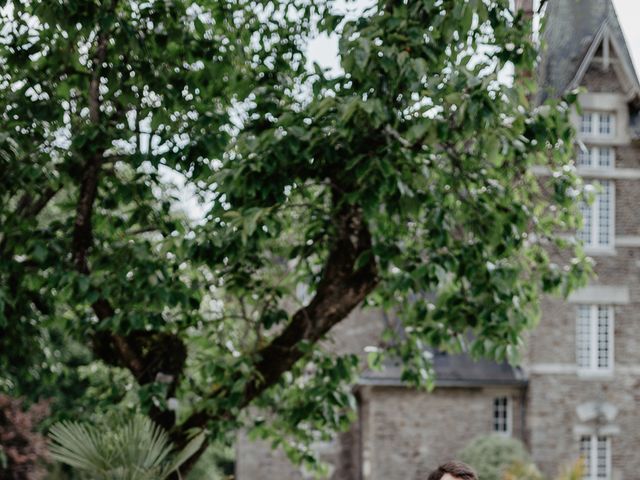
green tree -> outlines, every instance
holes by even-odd
[[[86,346],[96,360],[128,370],[143,409],[183,447],[191,429],[208,428],[210,439],[222,439],[244,424],[281,445],[295,461],[313,461],[307,444],[349,424],[353,402],[348,385],[357,375],[357,357],[331,355],[319,342],[355,308],[364,304],[398,311],[404,331],[380,353],[402,358],[406,382],[425,386],[430,378],[426,346],[500,358],[515,357],[523,331],[536,323],[538,295],[551,291],[569,292],[589,270],[580,249],[559,235],[576,227],[580,183],[570,165],[573,139],[568,117],[572,98],[532,106],[533,81],[499,81],[500,74],[532,72],[537,54],[528,19],[509,10],[508,0],[423,0],[411,2],[380,1],[354,21],[336,15],[330,2],[291,0],[154,0],[69,0],[61,3],[23,0],[3,6],[0,59],[0,329],[2,385],[24,394],[45,376],[56,379],[46,338],[55,333]],[[331,76],[317,66],[307,69],[306,42],[315,31],[338,34],[342,72]],[[565,266],[550,262],[548,248],[566,248]],[[531,173],[535,165],[557,172],[543,181]],[[304,285],[311,298],[295,306],[295,290]],[[247,416],[248,406],[258,407],[264,417]],[[195,218],[182,204],[197,204]],[[182,466],[189,471],[199,454]]]

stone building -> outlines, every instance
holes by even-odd
[[[357,387],[358,420],[351,430],[329,445],[319,446],[325,459],[333,465],[332,480],[420,480],[440,462],[452,456],[474,436],[496,432],[524,440],[534,460],[548,477],[557,473],[558,469],[582,455],[587,460],[587,480],[638,480],[640,467],[640,85],[611,0],[549,0],[547,7],[546,50],[539,70],[542,98],[582,86],[586,91],[579,96],[583,114],[573,114],[580,141],[576,162],[578,172],[587,180],[601,185],[594,204],[583,208],[586,223],[579,235],[596,264],[596,279],[566,300],[543,298],[541,322],[528,338],[523,364],[517,367],[487,361],[475,363],[465,356],[435,355],[436,389],[430,394],[405,387],[399,377],[399,369],[391,365],[381,372],[363,374]],[[239,437],[236,479],[302,479],[304,475],[285,461],[281,453]],[[334,334],[340,350],[360,351],[364,346],[374,344],[384,324],[380,314],[356,312]],[[532,1],[517,0],[525,8]]]

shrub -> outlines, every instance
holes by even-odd
[[[22,406],[22,399],[13,398],[6,395],[0,395],[0,478],[7,480],[39,480],[45,477],[46,471],[43,464],[48,460],[46,438],[35,431],[36,427],[48,414],[48,402],[43,401],[33,405],[25,411]]]
[[[509,468],[516,464],[527,465],[531,463],[527,452],[523,444],[518,440],[502,435],[492,435],[475,438],[459,453],[460,460],[472,466],[477,472],[481,480],[503,480],[505,474]]]
[[[545,479],[533,463],[525,464],[527,463],[517,462],[509,467],[505,472],[502,480],[545,480]],[[563,467],[555,480],[583,480],[584,476],[584,462],[581,460]]]
[[[585,466],[584,461],[581,459],[569,466],[562,470],[557,480],[583,480],[585,471]]]
[[[507,468],[501,480],[544,480],[542,475],[534,464],[530,463],[516,462]]]

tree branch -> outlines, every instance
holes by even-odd
[[[413,142],[413,143],[404,138],[396,129],[387,124],[384,129],[384,133],[390,136],[394,139],[404,148],[411,150],[415,152],[419,152],[423,149],[425,141],[429,133],[426,133],[420,138]]]
[[[357,206],[343,204],[334,217],[337,235],[326,262],[323,274],[313,299],[307,306],[297,311],[288,325],[281,333],[259,352],[253,375],[246,384],[239,408],[245,407],[254,399],[278,381],[283,373],[291,369],[296,362],[304,357],[305,353],[300,347],[301,342],[316,343],[334,326],[342,320],[365,299],[378,283],[377,266],[371,250],[372,244],[371,236],[361,211]],[[227,412],[216,412],[196,411],[186,420],[175,435],[179,444],[185,442],[184,433],[191,429],[204,427],[210,420],[226,417]],[[197,453],[182,467],[181,472],[187,472],[198,459]],[[363,255],[371,255],[361,268],[356,268]],[[224,396],[227,392],[219,389],[211,393],[211,397]],[[334,190],[334,196],[343,197]]]
[[[97,194],[100,172],[104,158],[104,152],[101,148],[87,158],[81,181],[79,197],[76,212],[72,243],[72,255],[75,268],[80,274],[88,275],[90,271],[87,256],[88,251],[93,242],[92,221],[93,210]],[[144,365],[135,349],[126,337],[117,334],[107,333],[99,333],[94,339],[94,349],[104,352],[110,350],[105,344],[109,345],[118,355],[122,361],[138,380],[145,374]],[[96,53],[93,62],[94,67],[89,84],[88,100],[90,122],[96,126],[100,125],[100,115],[101,103],[99,91],[101,71],[107,56],[108,36],[106,32],[101,32],[98,37]],[[115,315],[115,310],[106,299],[100,298],[92,304],[92,308],[99,320],[103,321]],[[116,1],[112,1],[112,8],[115,9]]]
[[[97,192],[99,174],[102,158],[102,153],[97,153],[87,161],[81,183],[79,200],[77,206],[72,245],[73,258],[76,270],[81,273],[87,275],[89,274],[89,268],[87,260],[87,253],[93,241],[92,228],[92,219],[93,207]]]
[[[20,215],[24,216],[31,218],[35,218],[46,206],[51,200],[62,188],[61,185],[57,187],[47,187],[36,201],[31,203]]]
[[[100,149],[87,159],[81,182],[79,199],[77,207],[73,236],[72,250],[75,267],[80,273],[89,274],[89,269],[87,258],[87,252],[93,242],[92,231],[92,213],[97,191],[99,175],[104,156],[104,152]],[[100,122],[100,110],[101,104],[99,94],[100,77],[102,66],[106,59],[107,53],[107,35],[102,31],[98,37],[96,54],[93,62],[94,66],[89,85],[88,100],[90,121],[97,126]]]
[[[377,267],[371,251],[371,237],[360,210],[356,207],[350,205],[343,208],[336,218],[338,237],[327,260],[324,272],[315,296],[309,305],[297,311],[288,326],[267,346],[258,353],[260,359],[256,365],[256,374],[246,387],[245,396],[247,403],[277,381],[283,373],[291,368],[304,354],[299,346],[301,341],[316,342],[364,300],[377,284]],[[371,258],[362,268],[355,270],[358,259],[362,254],[371,254]]]
[[[47,186],[38,199],[34,202],[32,195],[26,192],[19,200],[15,212],[11,214],[10,218],[12,219],[17,217],[19,218],[28,220],[36,218],[54,196],[61,190],[61,186],[54,188]],[[8,240],[11,235],[5,233],[0,236],[0,256],[4,256]],[[11,255],[10,251],[7,257]]]

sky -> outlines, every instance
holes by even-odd
[[[640,71],[640,28],[638,28],[640,17],[640,0],[614,0],[614,4],[632,56],[636,67],[636,71]]]
[[[640,0],[613,0],[614,5],[627,41],[628,46],[634,61],[637,72],[640,72]],[[337,45],[337,41],[335,38],[331,39],[325,36],[322,36],[315,39],[309,46],[309,52],[310,60],[318,62],[320,65],[334,69],[338,68]],[[358,3],[360,9],[367,5],[371,4],[372,0],[359,0]]]

